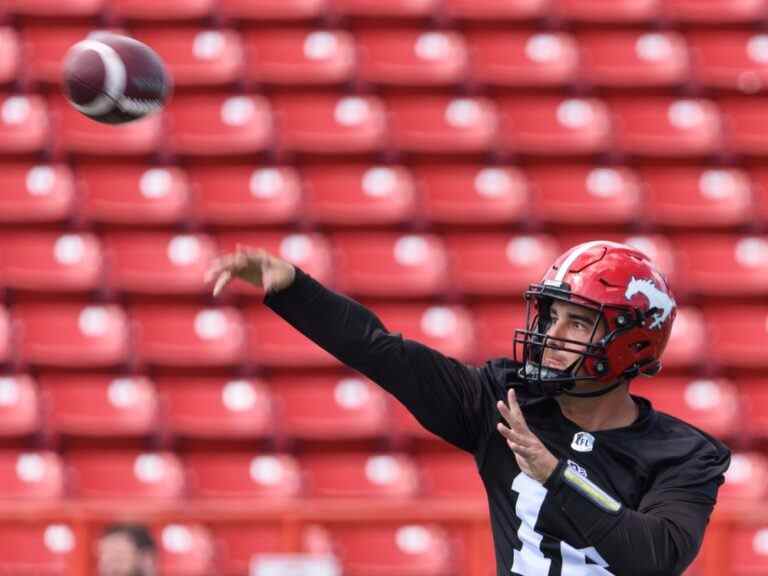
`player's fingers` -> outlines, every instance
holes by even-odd
[[[514,421],[527,430],[527,425],[516,398],[516,394],[513,388],[510,388],[507,395],[507,401],[508,409]]]
[[[497,407],[500,413],[506,422],[513,428],[522,431],[526,430],[524,422],[520,419],[516,417],[515,413],[511,411],[509,407],[502,401],[497,401]]]
[[[531,446],[530,440],[525,435],[505,426],[501,423],[497,424],[497,429],[500,433],[505,439],[525,448],[529,449]]]
[[[237,260],[235,254],[227,254],[213,260],[206,272],[206,282],[213,282],[223,271],[235,268],[237,265]]]
[[[232,273],[225,270],[218,277],[214,286],[213,293],[214,298],[219,295],[230,281],[232,278]]]

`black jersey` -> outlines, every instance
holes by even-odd
[[[478,367],[461,363],[419,343],[389,332],[374,313],[351,299],[326,288],[297,268],[295,281],[288,288],[265,297],[266,304],[314,342],[397,397],[425,428],[458,447],[473,454],[488,496],[498,574],[530,576],[680,575],[697,553],[731,455],[721,442],[680,420],[655,410],[647,400],[632,396],[639,408],[639,418],[628,427],[587,433],[563,416],[555,399],[517,397],[528,426],[559,460],[558,467],[544,485],[524,474],[496,426],[502,419],[496,408],[517,376],[518,366],[508,359],[494,359]],[[583,486],[573,478],[587,479]]]

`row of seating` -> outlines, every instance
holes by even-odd
[[[156,166],[140,163],[82,163],[71,167],[67,164],[7,163],[0,172],[0,224],[54,223],[73,218],[86,223],[140,226],[177,225],[189,220],[212,226],[285,226],[302,221],[321,226],[403,226],[419,220],[438,225],[485,225],[540,223],[576,226],[586,223],[628,227],[643,222],[654,228],[726,228],[768,222],[768,170],[760,166],[747,170],[736,167],[651,165],[637,168],[625,165],[555,163],[539,166],[493,165],[475,162],[423,163],[412,165],[349,161],[305,165],[240,163],[224,165]]]
[[[378,387],[357,375],[347,373],[283,375],[260,378],[129,376],[50,373],[34,379],[26,374],[0,376],[0,436],[6,440],[44,434],[48,438],[122,438],[149,439],[164,435],[189,441],[212,439],[237,441],[261,439],[344,444],[348,440],[386,441],[394,445],[403,440],[436,441],[400,404]],[[736,440],[768,438],[768,380],[764,377],[753,377],[708,379],[679,376],[661,376],[649,381],[639,380],[632,384],[632,392],[650,399],[657,409],[673,414],[718,437]]]
[[[515,88],[586,87],[601,88],[675,88],[690,84],[708,89],[752,93],[764,90],[768,74],[768,35],[748,30],[729,30],[680,32],[638,30],[618,31],[590,30],[574,34],[560,31],[479,29],[475,31],[427,30],[420,28],[391,28],[358,30],[299,28],[258,28],[241,33],[234,29],[142,27],[127,32],[155,49],[165,61],[173,77],[176,90],[234,85],[238,82],[279,86],[333,86],[351,82],[386,87],[442,87],[463,85]],[[4,47],[0,64],[0,85],[16,82],[19,72],[27,83],[58,85],[62,82],[62,54],[92,31],[88,26],[61,27],[52,35],[49,25],[0,28],[0,43]]]

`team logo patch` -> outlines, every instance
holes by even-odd
[[[637,294],[641,294],[645,296],[649,303],[649,311],[656,310],[649,318],[648,329],[660,329],[670,316],[674,310],[676,305],[675,301],[666,293],[658,289],[652,280],[648,279],[639,279],[632,277],[625,293],[625,299],[630,300]]]
[[[593,450],[595,439],[592,435],[587,432],[579,432],[574,435],[571,445],[572,449],[578,452],[590,452]]]
[[[581,476],[587,479],[588,475],[586,469],[569,459],[567,462],[568,467]]]

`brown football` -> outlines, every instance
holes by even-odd
[[[65,57],[63,69],[63,84],[66,97],[77,110],[96,121],[111,124],[118,124],[137,120],[160,109],[168,97],[170,90],[170,79],[162,59],[148,46],[130,37],[108,32],[93,32],[83,40],[72,46]]]

